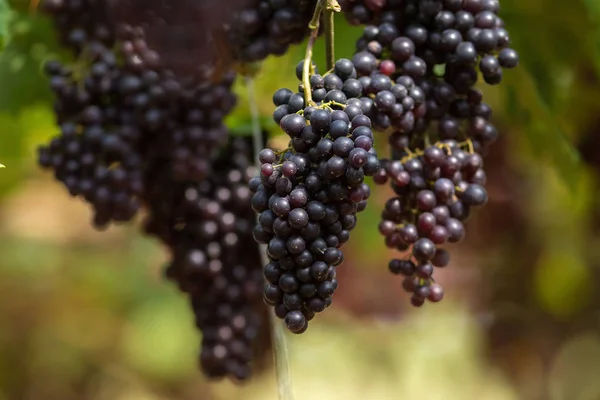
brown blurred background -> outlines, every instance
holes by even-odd
[[[491,202],[470,221],[466,241],[452,248],[452,264],[438,276],[447,293],[445,301],[413,311],[399,281],[391,278],[386,269],[389,254],[377,232],[378,215],[388,193],[380,189],[363,215],[346,251],[334,304],[305,335],[289,337],[291,371],[297,399],[556,400],[600,400],[600,211],[598,191],[600,182],[600,2],[594,0],[528,0],[502,0],[502,14],[523,62],[519,69],[507,73],[503,86],[484,89],[502,138],[486,160]],[[276,399],[277,391],[273,369],[265,371],[245,386],[207,382],[195,367],[199,341],[185,298],[160,277],[165,255],[157,243],[141,235],[134,226],[113,228],[101,233],[91,230],[89,209],[35,167],[35,146],[55,134],[50,96],[40,65],[59,51],[48,21],[29,12],[25,1],[14,1],[7,47],[0,57],[0,161],[8,167],[0,171],[0,400],[109,400]],[[256,96],[265,125],[277,135],[270,120],[272,92],[279,87],[296,87],[293,68],[303,54],[300,46],[285,57],[269,59],[256,79]],[[336,47],[338,56],[350,56],[359,31],[339,21]],[[250,122],[245,86],[239,82],[240,105],[228,123],[242,131]],[[0,6],[0,20],[7,13]]]

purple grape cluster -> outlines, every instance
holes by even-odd
[[[143,30],[125,25],[115,26],[97,23],[111,34],[102,36],[119,39],[109,44],[88,32],[99,30],[90,26],[84,30],[79,24],[95,18],[89,14],[96,12],[101,2],[80,3],[76,8],[73,1],[58,2],[54,0],[46,0],[42,7],[51,11],[58,30],[66,38],[83,35],[87,40],[72,47],[89,61],[88,69],[83,75],[74,73],[72,69],[55,61],[49,62],[46,68],[55,97],[55,114],[61,133],[47,145],[39,147],[39,165],[54,171],[56,179],[62,182],[73,196],[80,196],[90,203],[95,211],[94,226],[102,228],[112,221],[121,222],[128,221],[136,214],[151,176],[146,173],[156,163],[166,164],[173,172],[174,180],[201,180],[210,173],[210,159],[227,138],[227,131],[223,120],[237,102],[231,88],[235,76],[230,73],[224,75],[219,83],[201,83],[180,78],[171,71],[163,67],[159,55],[147,46]]]
[[[260,215],[253,234],[256,240],[267,245],[267,252],[270,262],[264,266],[264,275],[267,282],[264,292],[265,302],[274,307],[276,316],[285,320],[288,329],[296,334],[304,332],[313,316],[330,306],[333,294],[337,287],[336,268],[344,259],[340,248],[350,239],[350,232],[356,225],[357,213],[365,209],[370,190],[364,180],[365,176],[372,176],[379,171],[380,164],[373,146],[373,136],[370,119],[362,113],[359,99],[360,91],[350,98],[343,90],[345,84],[355,79],[356,71],[350,59],[337,60],[333,73],[323,76],[314,73],[310,78],[313,103],[306,104],[302,84],[297,94],[287,89],[278,89],[273,98],[276,107],[274,118],[290,138],[289,148],[279,153],[267,147],[260,152],[261,175],[251,181],[252,207]],[[302,62],[296,75],[301,78]]]
[[[449,261],[449,253],[438,246],[462,241],[465,235],[464,223],[471,213],[471,208],[483,206],[487,201],[487,193],[483,186],[486,180],[481,155],[461,149],[461,144],[450,139],[435,145],[426,147],[424,151],[409,155],[399,160],[387,160],[376,178],[377,183],[383,184],[389,180],[395,193],[386,203],[379,228],[380,232],[385,238],[387,247],[403,252],[411,249],[410,255],[404,259],[395,259],[390,262],[389,267],[392,273],[405,276],[404,288],[414,294],[411,300],[414,306],[421,306],[426,298],[433,302],[441,300],[443,293],[441,286],[433,281],[434,267],[446,267]]]
[[[486,82],[494,84],[500,81],[502,69],[515,67],[519,59],[516,52],[508,47],[509,38],[501,20],[497,15],[498,3],[494,0],[461,0],[433,1],[407,1],[399,3],[387,1],[377,25],[367,25],[357,43],[357,52],[353,59],[359,72],[361,82],[368,95],[362,98],[365,113],[373,120],[375,128],[380,131],[391,129],[395,131],[392,141],[404,135],[406,140],[400,148],[422,148],[424,134],[428,135],[430,142],[446,139],[464,140],[468,137],[473,139],[473,151],[484,152],[497,136],[496,130],[490,122],[491,108],[482,101],[482,93],[474,88],[478,78],[478,65]],[[477,32],[486,37],[490,35],[497,39],[493,48],[486,47],[471,40],[478,36]],[[458,16],[469,12],[474,13],[472,26],[466,31],[458,23]],[[457,15],[454,24],[440,25],[440,20],[450,20],[449,9]],[[469,60],[459,54],[462,48],[474,48]],[[443,45],[449,37],[459,44],[455,47]],[[494,58],[499,68],[486,69],[485,65],[492,64]],[[484,21],[493,20],[494,28],[485,28]],[[406,98],[404,88],[397,86],[404,86],[414,93]]]
[[[423,119],[426,112],[425,103],[426,97],[422,88],[414,83],[426,74],[424,62],[416,57],[407,57],[401,67],[403,74],[397,74],[398,69],[393,61],[385,60],[380,62],[373,54],[362,50],[354,55],[352,60],[357,69],[359,76],[357,80],[357,86],[361,89],[363,94],[360,99],[363,112],[373,121],[374,128],[379,131],[385,131],[390,128],[398,129],[402,132],[409,132],[414,129],[416,120]],[[390,77],[393,73],[394,77]]]
[[[55,113],[61,134],[39,150],[39,161],[42,166],[54,171],[55,177],[64,184],[72,195],[83,197],[94,209],[94,226],[101,228],[114,221],[119,222],[130,221],[142,206],[149,212],[144,225],[146,233],[158,238],[170,249],[172,259],[166,273],[190,299],[198,328],[203,334],[199,361],[205,375],[212,378],[229,377],[238,380],[247,379],[255,365],[269,349],[266,310],[262,298],[263,281],[259,248],[252,238],[255,215],[250,206],[249,178],[253,175],[252,148],[246,139],[227,139],[229,135],[223,121],[237,101],[231,89],[235,75],[225,72],[217,83],[184,77],[165,67],[159,54],[148,46],[143,28],[121,24],[106,24],[111,41],[92,33],[98,30],[92,26],[80,26],[88,21],[95,21],[95,11],[101,22],[103,1],[47,0],[42,7],[51,12],[57,28],[72,49],[89,63],[84,73],[76,72],[56,61],[45,64],[55,98]],[[74,43],[72,37],[85,38]]]
[[[62,45],[74,51],[76,55],[80,55],[88,46],[90,42],[96,42],[104,45],[110,48],[115,42],[115,33],[108,12],[105,0],[42,0],[40,3],[40,9],[51,17],[55,24],[58,35]]]
[[[104,106],[103,101],[108,97],[114,97],[118,71],[113,54],[99,43],[92,66],[98,66],[97,70],[103,69],[101,74],[92,72],[82,87],[74,77],[72,71],[57,62],[49,62],[46,66],[46,71],[50,77],[50,84],[55,94],[55,110],[60,132],[48,145],[39,147],[39,162],[41,166],[53,170],[55,178],[64,184],[71,195],[83,197],[94,209],[94,224],[99,227],[105,226],[109,221],[129,221],[140,208],[140,200],[144,187],[142,176],[143,159],[138,150],[142,139],[140,130],[133,120],[135,116],[113,106]]]
[[[499,4],[498,0],[435,0],[419,1],[404,1],[398,8],[383,15],[377,24],[367,26],[357,44],[358,51],[367,51],[377,57],[393,61],[400,66],[412,58],[413,62],[433,73],[436,66],[445,65],[447,76],[474,71],[478,68],[487,84],[497,84],[501,81],[503,68],[515,68],[519,62],[517,52],[510,48],[510,37],[504,26],[503,20],[498,16]]]
[[[202,332],[202,345],[200,355],[200,364],[205,374],[212,378],[229,377],[239,380],[245,380],[250,376],[252,363],[260,359],[268,348],[259,348],[258,344],[269,330],[262,298],[263,281],[259,248],[252,238],[255,216],[250,206],[251,193],[247,185],[254,172],[251,141],[241,138],[232,138],[213,165],[213,173],[200,183],[192,181],[179,182],[170,175],[168,169],[159,168],[153,172],[156,178],[148,191],[147,203],[149,214],[145,222],[145,232],[160,239],[171,251],[171,261],[166,271],[167,277],[176,283],[189,296],[196,320],[196,325]]]
[[[497,139],[498,131],[490,121],[493,110],[483,102],[482,92],[475,88],[479,72],[487,84],[497,84],[501,81],[503,68],[514,68],[518,62],[517,52],[509,48],[509,36],[498,14],[499,4],[496,0],[408,0],[404,1],[350,1],[348,12],[355,22],[368,23],[357,43],[354,61],[365,94],[361,99],[363,113],[370,117],[376,130],[389,132],[388,140],[391,148],[391,159],[382,160],[383,167],[375,177],[375,183],[390,183],[396,195],[387,202],[380,227],[389,247],[409,254],[403,259],[395,259],[389,264],[392,272],[406,276],[404,287],[413,294],[412,303],[419,307],[427,299],[438,302],[443,296],[443,289],[433,280],[434,267],[443,267],[449,263],[449,253],[440,246],[461,241],[465,235],[464,224],[472,207],[479,207],[487,202],[482,156]]]

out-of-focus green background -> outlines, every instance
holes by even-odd
[[[386,270],[389,254],[377,233],[378,212],[389,192],[378,190],[347,247],[334,306],[316,320],[306,334],[289,338],[291,370],[297,399],[554,400],[600,400],[600,214],[599,209],[600,161],[600,0],[502,0],[502,14],[522,61],[520,69],[507,72],[502,86],[484,89],[503,137],[487,160],[491,203],[470,221],[467,241],[452,249],[452,266],[439,272],[439,279],[448,293],[443,303],[412,310],[398,280],[391,279]],[[262,372],[248,385],[240,386],[225,382],[210,385],[195,368],[199,340],[185,299],[160,277],[165,255],[159,244],[140,235],[134,227],[118,227],[99,234],[89,227],[90,211],[35,166],[35,146],[55,134],[50,93],[41,71],[41,62],[60,53],[47,20],[29,11],[27,1],[14,1],[9,15],[0,1],[0,36],[6,47],[0,58],[0,161],[8,167],[0,171],[0,400],[83,400],[276,399],[277,393],[273,369]],[[296,87],[293,69],[303,52],[299,46],[288,57],[269,60],[255,82],[259,109],[266,122],[270,120],[272,92],[280,86]],[[358,30],[338,23],[337,56],[350,56]],[[246,91],[240,84],[241,105],[229,123],[242,129],[249,121]]]

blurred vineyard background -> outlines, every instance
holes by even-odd
[[[377,232],[378,215],[387,193],[377,192],[348,246],[334,305],[304,336],[289,338],[294,389],[298,399],[555,400],[600,400],[600,204],[600,0],[501,0],[502,13],[522,61],[520,69],[507,73],[503,86],[484,89],[503,137],[487,160],[491,203],[470,222],[466,242],[453,249],[453,263],[438,278],[448,291],[443,303],[412,310],[398,280],[390,279],[386,267],[389,256]],[[40,66],[47,58],[66,55],[58,48],[48,20],[33,12],[27,1],[0,2],[0,35],[6,47],[0,56],[0,160],[8,168],[0,170],[0,400],[63,400],[276,399],[277,393],[273,369],[264,370],[249,385],[237,386],[228,382],[209,384],[195,368],[199,341],[186,300],[160,276],[165,256],[157,243],[143,236],[133,227],[113,227],[102,233],[91,230],[89,210],[35,166],[36,146],[55,134],[50,92]],[[293,69],[304,49],[297,47],[286,57],[267,60],[254,82],[261,115],[276,141],[276,129],[270,121],[271,95],[279,86],[296,87]],[[359,31],[338,20],[336,55],[350,57]],[[240,81],[240,106],[228,122],[237,131],[250,123],[247,92]]]

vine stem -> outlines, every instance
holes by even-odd
[[[278,392],[279,400],[294,400],[292,380],[289,365],[289,355],[286,336],[282,326],[282,322],[278,320],[271,310],[269,313],[269,320],[271,335],[273,342],[273,354]],[[263,139],[262,130],[260,122],[260,115],[257,104],[254,87],[254,81],[252,77],[245,77],[245,83],[250,111],[253,136],[253,147],[256,166],[260,170],[260,162],[258,158],[259,153],[263,146]],[[266,265],[269,261],[266,252],[266,245],[259,245],[262,265]]]
[[[316,28],[310,34],[305,54],[305,57],[303,67],[303,73],[302,78],[304,89],[305,101],[306,105],[310,105],[313,103],[312,96],[312,91],[310,83],[310,71],[312,64],[312,60],[313,48],[315,43],[318,36],[318,22]]]
[[[324,20],[325,24],[326,46],[326,68],[328,71],[333,69],[335,64],[335,45],[334,14],[334,10],[328,9],[325,12],[325,16]]]
[[[313,15],[309,24],[310,33],[304,59],[302,79],[304,89],[305,101],[306,105],[313,105],[311,85],[310,84],[310,75],[312,64],[313,47],[318,37],[320,24],[321,15],[325,12],[327,70],[331,70],[335,64],[334,47],[334,12],[341,12],[341,7],[337,0],[318,0]]]
[[[274,350],[274,354],[275,368],[279,400],[294,400],[292,381],[289,365],[289,355],[287,341],[284,330],[282,325],[282,321],[278,320],[274,313],[269,313]],[[265,256],[266,246],[262,244],[262,254]]]
[[[254,81],[251,76],[244,76],[245,83],[251,118],[251,125],[253,137],[253,149],[255,160],[255,165],[260,169],[259,153],[262,149],[263,145],[262,130],[260,122],[260,115],[257,104],[255,94]]]

